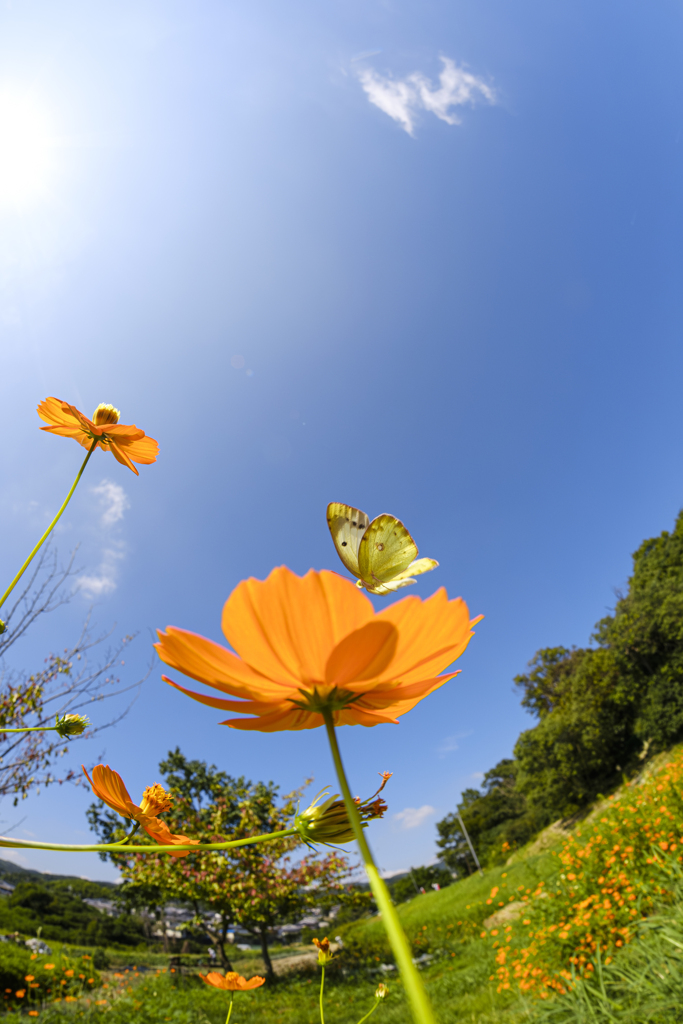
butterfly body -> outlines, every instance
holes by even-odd
[[[412,537],[402,522],[390,514],[383,514],[370,521],[369,517],[359,509],[340,503],[329,503],[327,510],[327,522],[337,552],[343,564],[357,579],[356,585],[374,594],[387,594],[414,583],[414,577],[437,567],[439,562],[428,558],[417,559],[418,549]]]

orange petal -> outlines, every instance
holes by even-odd
[[[47,423],[55,427],[82,428],[82,423],[80,417],[74,414],[74,408],[67,403],[54,397],[50,397],[39,403],[37,409],[38,415]]]
[[[137,812],[141,813],[141,809],[133,802],[120,775],[108,766],[100,764],[93,768],[91,779],[83,765],[82,768],[91,785],[93,792],[110,807],[125,817],[134,818]]]
[[[365,693],[353,704],[367,708],[380,709],[389,708],[393,705],[409,700],[417,702],[440,687],[460,673],[460,669],[457,671],[406,685],[399,685],[385,689],[376,689]]]
[[[199,973],[199,977],[206,983],[218,988],[225,989],[226,987],[225,982],[225,978],[217,972],[209,972],[205,975]]]
[[[136,476],[140,474],[128,457],[123,448],[119,446],[116,442],[112,441],[109,447],[109,449],[119,463],[121,463],[135,473]]]
[[[239,719],[231,719],[221,723],[235,729],[246,731],[256,731],[271,732],[287,730],[300,730],[317,728],[325,724],[322,715],[289,706],[281,707],[272,713],[255,718]]]
[[[381,675],[380,679],[399,679],[403,682],[412,682],[430,675],[435,675],[462,654],[473,635],[468,608],[460,597],[449,601],[445,590],[441,588],[424,602],[415,596],[409,596],[383,609],[377,616],[378,620],[391,622],[397,627],[399,634],[396,653],[392,662]]]
[[[325,671],[325,680],[328,684],[342,687],[351,682],[366,681],[380,676],[390,665],[397,647],[398,632],[395,626],[388,622],[372,621],[348,634],[334,649],[328,659]]]
[[[253,976],[250,980],[246,981],[242,977],[240,980],[245,982],[241,987],[245,990],[251,990],[259,987],[264,984],[266,979],[263,977],[257,976]]]
[[[221,698],[216,698],[186,689],[165,676],[162,676],[163,681],[195,700],[208,706],[222,710],[239,711],[250,714],[258,714],[267,713],[274,705],[278,705],[279,701],[266,701],[228,700]]]
[[[132,461],[141,464],[150,464],[155,462],[159,451],[159,446],[156,440],[148,436],[144,436],[125,444],[125,449],[127,454]],[[117,439],[117,444],[121,443]]]
[[[136,426],[119,423],[112,424],[109,423],[101,425],[101,429],[109,436],[115,438],[116,442],[120,444],[127,445],[134,441],[142,439],[146,436],[144,431]]]
[[[226,638],[241,658],[264,677],[299,687],[324,680],[326,662],[335,646],[348,634],[373,619],[372,603],[351,582],[331,572],[310,572],[300,578],[283,566],[272,571],[265,582],[251,578],[240,583],[227,600],[224,607],[222,623]]]
[[[165,663],[198,681],[234,696],[255,699],[271,693],[280,695],[292,691],[291,684],[284,685],[272,682],[256,672],[223,646],[194,633],[169,626],[166,632],[158,631],[159,641],[155,646],[160,657]]]
[[[146,822],[142,822],[142,826],[149,836],[161,845],[191,844],[196,845],[200,841],[181,835],[172,834],[163,821],[157,818],[149,818]],[[190,851],[182,850],[175,852],[169,851],[169,856],[178,857],[186,857]]]

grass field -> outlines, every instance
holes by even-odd
[[[501,867],[471,877],[438,892],[421,895],[398,908],[441,1024],[645,1024],[683,1023],[683,755],[680,748],[661,760],[647,775],[600,804],[568,834],[552,829]],[[112,969],[102,972],[103,986],[85,998],[40,1007],[36,996],[30,1009],[47,1024],[66,1024],[71,1020],[97,1024],[223,1024],[227,1010],[227,994],[208,988],[197,976],[197,964],[189,956],[181,973],[168,971],[168,959],[158,954],[110,952]],[[344,950],[328,972],[324,1024],[357,1024],[373,1006],[377,982],[387,982],[390,994],[371,1017],[373,1024],[410,1024],[410,1018],[379,918],[367,918],[343,929]],[[282,975],[276,984],[236,995],[231,1023],[316,1024],[319,1020],[317,967]],[[235,960],[235,970],[247,977],[264,972],[260,957],[252,951]],[[276,959],[297,951],[290,948],[273,950]]]

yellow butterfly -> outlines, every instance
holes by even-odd
[[[412,537],[401,521],[391,515],[383,514],[377,517],[371,522],[365,512],[341,503],[330,503],[327,508],[327,522],[338,554],[343,564],[357,579],[356,585],[373,594],[387,594],[416,582],[413,577],[436,568],[439,563],[431,558],[417,559],[418,549]]]

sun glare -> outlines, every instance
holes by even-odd
[[[32,99],[7,92],[0,92],[0,206],[22,207],[35,202],[46,195],[54,164],[55,144],[53,131],[47,111]]]

